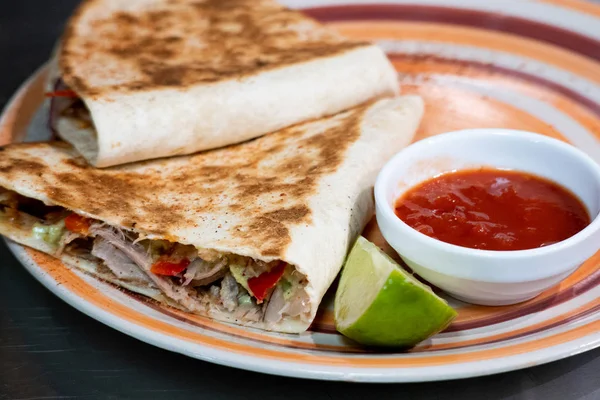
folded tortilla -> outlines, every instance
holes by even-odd
[[[194,313],[243,325],[285,332],[301,332],[309,326],[326,291],[340,270],[348,250],[373,214],[372,184],[383,163],[412,140],[423,113],[421,97],[405,96],[376,101],[330,117],[294,126],[243,144],[198,154],[104,169],[92,168],[65,142],[12,144],[0,149],[0,186],[5,189],[0,198],[0,233],[16,241],[60,258],[67,264],[131,290]]]
[[[71,144],[95,167],[105,167],[137,161],[192,153],[245,141],[304,121],[334,114],[376,98],[397,94],[397,74],[381,49],[371,44],[347,39],[299,12],[287,9],[271,0],[135,0],[86,0],[71,18],[51,63],[52,71],[47,90],[52,102],[54,131]]]

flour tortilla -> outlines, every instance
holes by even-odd
[[[59,78],[85,102],[93,121],[92,128],[67,118],[56,120],[55,129],[63,139],[73,144],[93,166],[105,167],[137,161],[198,152],[248,140],[307,120],[335,114],[373,99],[398,94],[397,74],[381,49],[371,44],[347,39],[299,12],[287,9],[271,0],[179,0],[86,0],[71,18],[53,62],[52,78]],[[55,87],[55,79],[48,87]]]
[[[316,314],[319,303],[343,264],[347,251],[373,214],[372,186],[379,170],[388,158],[411,142],[423,114],[423,102],[419,96],[404,96],[373,102],[334,116],[294,126],[246,143],[199,154],[102,169],[91,168],[69,145],[60,142],[7,145],[0,152],[0,186],[51,205],[58,205],[78,213],[145,236],[248,257],[267,262],[277,260],[287,262],[308,279],[305,290],[310,300],[310,321],[287,318],[271,328],[259,322],[246,325],[288,332],[300,332],[306,329]],[[31,245],[4,222],[0,224],[0,233],[22,243]]]

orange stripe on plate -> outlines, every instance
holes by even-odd
[[[412,357],[405,354],[401,357],[395,357],[375,358],[367,356],[356,357],[346,356],[337,357],[320,355],[284,352],[263,348],[255,347],[211,337],[181,329],[164,322],[150,318],[113,300],[85,282],[57,260],[47,255],[31,249],[27,249],[32,259],[54,279],[65,288],[82,299],[111,314],[147,329],[181,339],[226,351],[257,357],[276,359],[281,361],[327,365],[366,367],[409,367],[453,364],[508,356],[538,350],[583,337],[592,333],[596,333],[600,327],[600,321],[595,321],[586,325],[552,336],[537,340],[505,347],[450,355],[438,355],[426,357]]]
[[[530,58],[556,66],[596,82],[600,83],[600,64],[589,58],[552,45],[510,34],[481,29],[448,24],[416,22],[359,21],[329,23],[341,33],[348,36],[365,40],[397,39],[402,40],[417,40],[476,46],[485,49],[502,51]]]
[[[487,336],[482,338],[467,340],[456,343],[445,343],[433,345],[419,346],[416,350],[420,352],[424,351],[450,349],[457,347],[471,346],[504,340],[517,336],[522,336],[527,334],[530,332],[540,330],[561,322],[568,318],[575,317],[600,305],[600,299],[596,299],[596,300],[569,312],[560,315],[545,321],[519,329],[494,335]]]
[[[571,0],[536,0],[539,2],[550,4],[570,9],[592,15],[600,17],[600,6],[593,3],[589,1]]]
[[[535,298],[526,302],[514,305],[494,307],[490,311],[490,307],[479,306],[475,305],[470,305],[460,308],[457,322],[486,320],[491,319],[498,319],[504,314],[515,312],[517,310],[525,308],[563,292],[568,290],[578,283],[582,281],[598,270],[600,266],[600,252],[598,252],[589,259],[578,269],[572,274],[560,283],[552,288],[544,292]]]
[[[294,348],[325,351],[325,350],[363,353],[364,349],[358,347],[354,348],[346,346],[318,344],[289,339],[285,339],[265,333],[261,334],[242,327],[225,324],[211,319],[172,308],[165,310],[163,306],[157,306],[161,311],[168,315],[174,315],[185,322],[193,324],[200,327],[208,327],[220,332],[238,336],[242,338],[258,341],[262,343],[281,345],[290,348]],[[288,336],[297,336],[291,334]]]

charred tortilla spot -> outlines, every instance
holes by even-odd
[[[152,48],[148,50],[152,55],[153,57],[160,58],[169,58],[174,56],[175,54],[175,50],[167,48],[155,47]]]
[[[86,209],[91,206],[97,209],[119,214],[130,216],[136,216],[137,210],[130,203],[133,196],[133,191],[141,184],[140,177],[123,174],[119,176],[113,176],[110,172],[103,174],[91,174],[89,168],[84,168],[79,165],[79,170],[74,173],[61,173],[57,174],[57,181],[60,182],[60,187],[71,187],[67,192],[68,200],[62,200],[70,204],[75,203],[80,205],[76,209]],[[64,189],[61,198],[65,197]]]
[[[266,257],[275,257],[280,256],[280,249],[277,247],[273,247],[275,248],[268,248],[260,251],[261,256]]]
[[[9,158],[6,162],[0,163],[0,173],[6,174],[19,173],[34,174],[38,175],[44,172],[45,166],[41,162],[34,160],[29,160],[17,158]]]
[[[164,41],[168,43],[174,43],[181,42],[183,39],[181,37],[177,36],[170,36],[165,38],[164,37]]]
[[[133,15],[129,13],[125,12],[119,12],[114,15],[114,18],[117,24],[124,24],[131,25],[137,22],[137,18]]]
[[[189,70],[187,68],[179,66],[167,66],[155,63],[147,63],[141,68],[152,84],[159,86],[179,86],[184,82]]]
[[[75,169],[79,169],[87,167],[89,165],[83,157],[76,157],[78,158],[73,158],[62,161],[67,165]]]
[[[171,17],[171,13],[167,11],[152,11],[147,13],[147,18],[151,25],[154,29],[159,29],[163,28],[163,25],[168,22],[169,18]]]
[[[263,254],[263,249],[269,249],[272,256],[281,255],[282,251],[282,244],[287,245],[290,240],[289,231],[285,224],[271,219],[264,216],[258,216],[251,220],[249,224],[238,225],[235,229],[236,234],[241,238],[255,242],[258,248]]]
[[[367,44],[347,40],[298,12],[289,10],[270,0],[208,0],[200,2],[181,1],[177,2],[140,3],[135,9],[107,11],[102,2],[87,0],[74,14],[65,31],[59,62],[66,84],[82,95],[97,95],[105,92],[142,91],[160,87],[188,87],[195,84],[242,78],[255,73],[317,58],[334,56]]]
[[[307,206],[303,204],[289,208],[286,208],[270,212],[265,214],[266,217],[275,221],[282,222],[295,222],[302,221],[306,216],[310,214],[310,210]]]
[[[64,201],[68,201],[69,197],[70,198],[62,188],[58,187],[48,187],[50,188],[46,188],[45,194],[50,198],[54,200],[58,203],[62,203]]]
[[[245,207],[241,204],[237,203],[232,203],[234,204],[230,204],[228,208],[231,211],[236,212],[241,210]]]

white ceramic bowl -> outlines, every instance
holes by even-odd
[[[471,129],[444,134],[420,141],[406,148],[391,159],[380,172],[375,187],[378,224],[384,237],[414,272],[459,300],[486,305],[506,305],[528,300],[567,277],[600,248],[600,166],[584,153],[572,146],[555,139],[527,132],[502,129]],[[591,216],[592,223],[579,233],[559,243],[536,249],[513,251],[492,251],[467,248],[439,241],[414,230],[394,214],[394,203],[407,189],[442,173],[479,167],[487,167],[519,170],[547,178],[569,189],[581,199]]]

